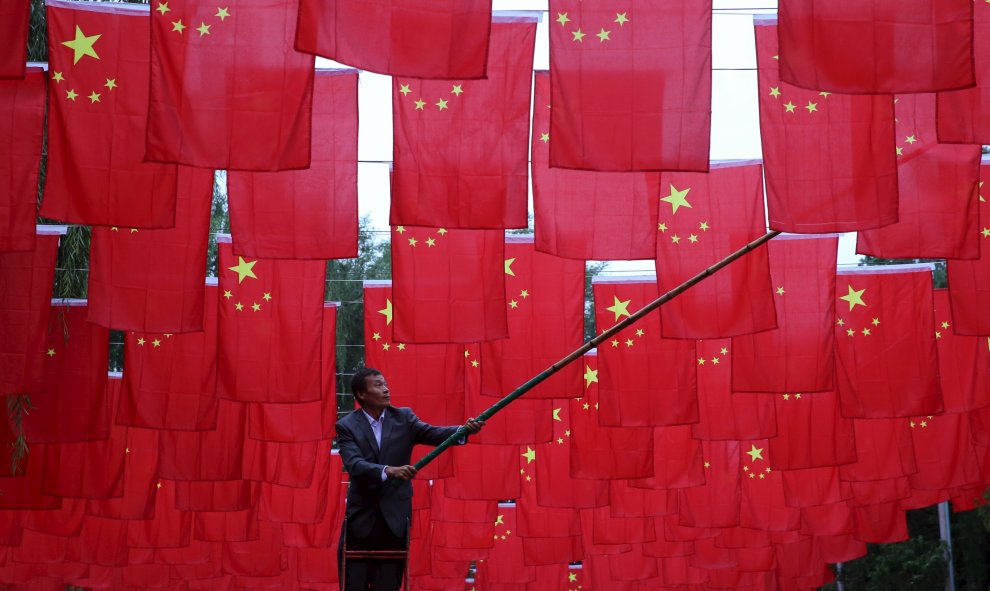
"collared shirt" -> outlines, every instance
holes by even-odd
[[[382,427],[386,413],[383,411],[378,419],[376,420],[362,408],[361,411],[368,421],[374,435],[379,451],[381,450]],[[386,466],[383,466],[381,473],[381,480],[383,481],[387,480],[386,470]]]

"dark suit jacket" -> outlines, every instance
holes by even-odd
[[[336,438],[345,469],[351,477],[346,502],[346,514],[350,531],[358,537],[367,537],[370,533],[376,512],[380,511],[392,532],[398,536],[406,536],[407,520],[411,519],[413,489],[410,481],[394,482],[390,480],[381,481],[383,466],[402,466],[410,464],[412,449],[417,444],[436,446],[454,434],[458,426],[434,427],[418,419],[410,408],[386,407],[381,440],[381,451],[377,446],[373,432],[365,415],[359,409],[336,422]]]

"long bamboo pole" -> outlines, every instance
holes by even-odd
[[[590,350],[690,288],[746,254],[779,235],[780,231],[771,231],[749,243],[646,305],[622,321],[586,342],[582,346],[531,379],[478,415],[478,419],[487,420],[499,411],[569,364],[581,358]],[[415,468],[420,470],[467,434],[463,425],[453,434],[416,463]]]

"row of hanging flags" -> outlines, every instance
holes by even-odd
[[[582,344],[585,260],[656,259],[656,276],[595,279],[595,323],[601,331],[765,232],[765,211],[780,236],[631,326],[499,413],[473,443],[441,456],[417,480],[411,571],[413,589],[807,589],[833,579],[826,565],[863,556],[867,543],[906,540],[905,511],[948,500],[960,511],[977,506],[990,479],[990,236],[979,144],[990,142],[990,79],[990,5],[963,0],[862,3],[806,0],[781,1],[779,19],[755,20],[763,161],[709,162],[711,2],[659,0],[621,7],[599,0],[550,0],[551,72],[532,73],[536,20],[492,15],[490,1],[309,0],[153,1],[151,5],[47,0],[48,68],[24,64],[29,2],[19,0],[0,7],[0,138],[0,396],[29,394],[33,406],[20,427],[0,421],[0,441],[23,427],[31,452],[15,474],[5,444],[0,459],[0,581],[14,588],[337,589],[335,550],[346,490],[340,460],[330,453],[335,413],[336,304],[324,301],[326,260],[357,255],[357,69],[314,70],[314,54],[393,77],[392,282],[365,282],[365,362],[386,372],[396,401],[434,424],[458,424]],[[48,154],[40,216],[92,228],[87,300],[52,300],[61,226],[34,226],[45,123]],[[946,258],[949,288],[933,290],[929,265],[836,268],[837,232],[859,231],[859,252],[885,258]],[[204,278],[214,169],[226,169],[232,236],[218,236],[219,278]],[[124,330],[124,373],[107,375],[109,330]],[[527,225],[527,181],[534,192],[535,237],[504,233]],[[472,560],[477,578],[463,581]]]

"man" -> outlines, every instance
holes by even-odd
[[[336,439],[344,466],[351,479],[346,499],[346,532],[342,531],[338,554],[338,565],[342,563],[342,547],[345,533],[348,550],[399,550],[407,548],[407,530],[412,513],[412,485],[409,481],[416,476],[416,468],[409,464],[413,447],[417,444],[438,445],[456,432],[458,426],[434,427],[418,419],[411,409],[391,407],[387,382],[379,370],[362,367],[352,378],[351,389],[361,408],[336,422]],[[348,560],[345,591],[397,591],[401,584],[405,561]],[[477,433],[486,422],[470,418],[464,426],[469,434]]]

